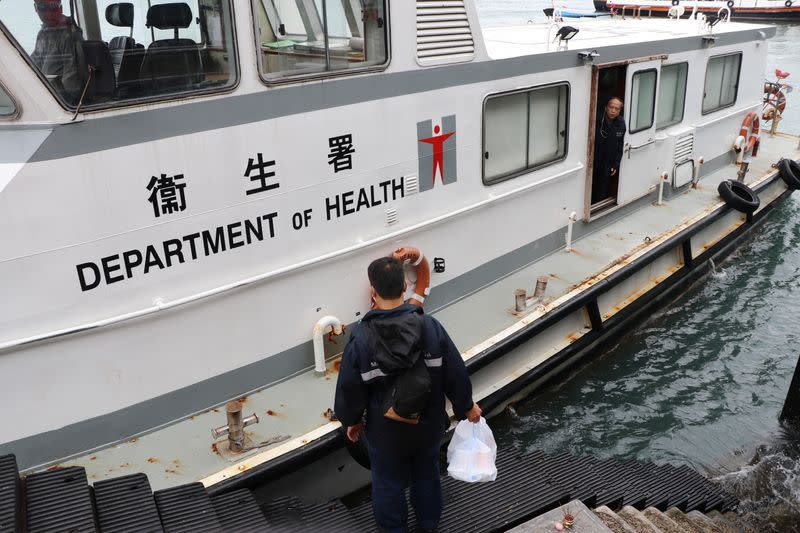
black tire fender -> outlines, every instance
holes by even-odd
[[[781,159],[778,163],[779,174],[789,189],[796,190],[800,189],[800,164],[790,159]]]
[[[733,9],[734,5],[734,1],[732,0],[728,0],[726,4],[729,7],[727,8]]]
[[[727,205],[736,210],[746,214],[751,214],[757,210],[760,205],[760,200],[757,194],[746,185],[740,182],[728,179],[721,182],[718,187],[718,192]]]
[[[672,0],[671,2],[672,6],[676,6],[679,5],[679,0]]]
[[[792,0],[786,0],[784,5],[788,8],[788,7],[792,7],[793,3]]]

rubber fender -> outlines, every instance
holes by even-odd
[[[726,5],[731,9],[734,7],[734,1],[732,0],[728,0]]]
[[[718,192],[727,205],[738,211],[747,214],[751,214],[757,210],[760,205],[760,200],[757,194],[745,184],[734,180],[723,180],[718,187]]]
[[[796,190],[800,189],[800,164],[790,159],[781,159],[778,163],[779,174],[789,189]]]
[[[345,443],[345,447],[352,458],[362,467],[369,470],[371,469],[371,464],[368,452],[368,445],[365,431],[362,430],[359,440],[354,443],[347,438],[346,429],[343,424],[341,429],[342,435]]]
[[[788,8],[788,7],[792,7],[792,0],[786,0],[784,5]]]
[[[679,0],[672,0],[671,3],[672,6],[676,6],[679,5]]]

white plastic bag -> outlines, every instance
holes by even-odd
[[[497,448],[492,432],[485,420],[482,416],[478,424],[474,424],[466,420],[459,421],[447,450],[448,468],[448,474],[456,479],[468,482],[477,482],[494,481],[498,473],[495,465]]]

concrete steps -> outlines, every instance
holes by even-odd
[[[704,514],[696,510],[686,513],[675,507],[671,507],[663,512],[655,507],[648,507],[640,511],[632,506],[626,505],[615,511],[607,506],[600,506],[591,510],[579,500],[574,500],[546,513],[540,515],[508,531],[507,533],[539,533],[557,531],[556,524],[562,522],[564,513],[568,511],[575,517],[574,525],[566,531],[573,533],[756,533],[755,529],[747,527],[736,514],[731,512],[724,514],[714,511]]]
[[[696,510],[686,513],[675,507],[671,507],[664,512],[654,507],[648,507],[642,511],[630,506],[625,506],[615,511],[606,506],[601,506],[594,509],[594,513],[604,525],[606,529],[587,529],[585,533],[599,533],[609,531],[616,533],[756,533],[754,529],[746,525],[739,516],[732,512],[722,513],[715,511],[704,514]],[[571,507],[578,504],[570,502]]]

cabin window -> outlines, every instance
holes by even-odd
[[[387,28],[385,0],[253,0],[260,71],[265,80],[269,82],[289,80],[301,77],[315,77],[356,72],[385,66],[388,61]]]
[[[702,113],[706,114],[723,108],[731,106],[735,103],[738,89],[741,59],[741,53],[726,55],[709,58],[707,67],[702,107]]]
[[[495,183],[563,159],[567,149],[567,131],[569,104],[569,87],[566,83],[489,97],[485,102],[484,111],[483,151],[484,155],[483,180],[485,184]]]
[[[661,79],[658,98],[657,111],[656,128],[661,129],[679,123],[683,120],[685,103],[686,88],[688,73],[688,63],[679,63],[663,66],[661,70]]]
[[[162,98],[177,94],[219,90],[236,84],[236,71],[231,7],[228,0],[135,0],[128,2],[115,2],[108,0],[37,0],[22,6],[17,2],[0,2],[0,22],[13,37],[42,77],[68,107],[105,107],[134,100]]]
[[[657,73],[655,69],[650,69],[636,72],[633,76],[632,81],[632,102],[630,112],[630,124],[629,131],[633,133],[647,129],[653,125],[656,93]]]
[[[0,117],[6,117],[11,116],[16,114],[16,107],[13,100],[1,84],[0,87]]]

